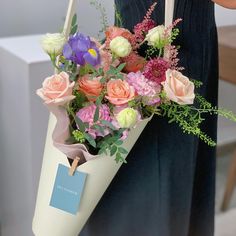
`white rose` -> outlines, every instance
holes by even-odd
[[[48,33],[43,37],[41,42],[43,50],[48,54],[50,55],[57,56],[62,53],[63,47],[66,41],[65,37],[64,35],[59,33],[51,34]]]
[[[135,126],[138,120],[138,114],[137,110],[135,110],[132,108],[126,108],[124,109],[118,113],[117,117],[116,118],[120,127],[123,128],[131,128]]]
[[[125,38],[121,36],[119,36],[115,38],[110,42],[110,48],[111,50],[116,56],[121,57],[125,57],[129,55],[132,50],[132,47],[129,41]]]
[[[166,94],[168,99],[177,103],[181,105],[192,104],[193,104],[195,98],[194,87],[195,89],[193,82],[190,81],[188,77],[185,76],[181,73],[175,70],[168,69],[166,73],[166,79],[163,83],[162,81],[163,88]]]
[[[160,25],[148,31],[148,34],[146,35],[146,39],[145,39],[148,43],[149,46],[153,46],[158,48],[163,47],[164,39],[165,28],[164,25]]]

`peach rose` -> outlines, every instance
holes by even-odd
[[[72,95],[73,88],[75,84],[75,82],[70,82],[68,73],[62,72],[58,74],[52,76],[45,79],[42,85],[42,88],[37,90],[37,95],[41,97],[45,102],[47,104],[52,104],[63,105],[68,102],[74,99],[76,97]]]
[[[100,78],[90,78],[89,75],[86,75],[79,79],[79,90],[83,92],[87,97],[89,101],[96,101],[96,98],[101,94],[103,87],[102,83],[100,82]]]
[[[126,104],[135,97],[135,92],[134,88],[127,83],[127,82],[120,79],[116,80],[110,80],[107,84],[107,92],[108,96],[105,97],[113,104],[118,106]]]
[[[108,27],[107,31],[105,32],[106,38],[106,44],[108,48],[109,46],[111,41],[115,38],[119,36],[121,36],[127,39],[131,44],[132,45],[136,44],[135,43],[134,35],[129,31],[127,29],[121,28],[114,26],[110,26],[112,27]]]
[[[175,70],[168,69],[166,72],[166,80],[162,83],[163,87],[168,99],[177,103],[181,105],[192,104],[193,104],[195,97],[194,90],[194,86],[193,82],[190,81],[188,77],[185,76],[181,73]]]

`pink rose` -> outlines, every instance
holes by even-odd
[[[58,74],[52,76],[45,79],[42,85],[42,88],[37,90],[37,95],[41,97],[45,102],[47,104],[52,104],[63,105],[68,102],[74,99],[76,97],[72,95],[73,88],[75,84],[75,82],[70,82],[68,73],[62,72]]]
[[[194,84],[190,81],[188,77],[185,76],[181,73],[175,70],[168,69],[166,72],[166,81],[162,82],[163,87],[168,99],[177,103],[181,105],[192,104],[193,104],[195,97],[194,88]]]
[[[109,103],[111,103],[118,106],[126,104],[130,101],[134,99],[135,95],[135,91],[133,87],[128,84],[127,82],[120,79],[116,80],[110,80],[107,84],[107,93],[109,95],[105,97],[111,102]]]
[[[93,78],[91,79],[89,75],[86,75],[84,76],[78,80],[79,86],[79,90],[83,92],[87,97],[89,101],[96,101],[97,97],[101,94],[103,87],[102,83],[100,82],[100,78]]]

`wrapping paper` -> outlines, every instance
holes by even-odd
[[[80,208],[76,216],[70,214],[52,207],[49,205],[56,175],[58,164],[62,164],[69,167],[69,164],[65,154],[58,150],[53,144],[52,136],[56,121],[55,117],[51,114],[50,116],[48,130],[42,167],[35,212],[33,220],[33,231],[35,236],[77,236],[82,229],[94,209],[122,164],[122,163],[117,164],[111,156],[101,155],[95,158],[89,154],[81,147],[80,152],[88,154],[87,158],[91,158],[87,162],[79,166],[77,170],[88,174],[85,186],[81,201]],[[136,127],[130,131],[129,136],[124,142],[123,147],[130,151],[141,133],[151,118],[149,118],[140,122]],[[58,139],[66,130],[61,129],[61,132],[59,136],[53,136],[58,142]],[[60,127],[60,122],[57,123],[57,128]],[[75,150],[69,154],[74,155]],[[55,144],[58,145],[58,144],[55,140]]]

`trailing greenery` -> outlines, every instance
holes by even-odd
[[[108,21],[108,19],[105,7],[99,2],[97,1],[99,0],[90,0],[90,4],[94,6],[95,6],[96,9],[100,12],[101,16],[100,18],[102,27],[99,31],[99,36],[98,36],[100,39],[101,34],[104,33],[109,26]]]
[[[117,8],[116,4],[114,4],[115,14],[115,18],[117,27],[123,27],[123,20],[121,15]]]
[[[215,141],[211,139],[208,135],[201,131],[200,126],[205,119],[204,115],[219,115],[223,117],[232,121],[236,122],[236,115],[231,111],[227,111],[227,110],[214,107],[204,98],[198,94],[196,96],[196,102],[199,108],[189,105],[181,105],[172,102],[163,104],[162,103],[160,107],[162,111],[162,116],[168,117],[170,123],[174,122],[178,124],[184,133],[191,134],[195,135],[210,146],[214,146],[216,145]]]

